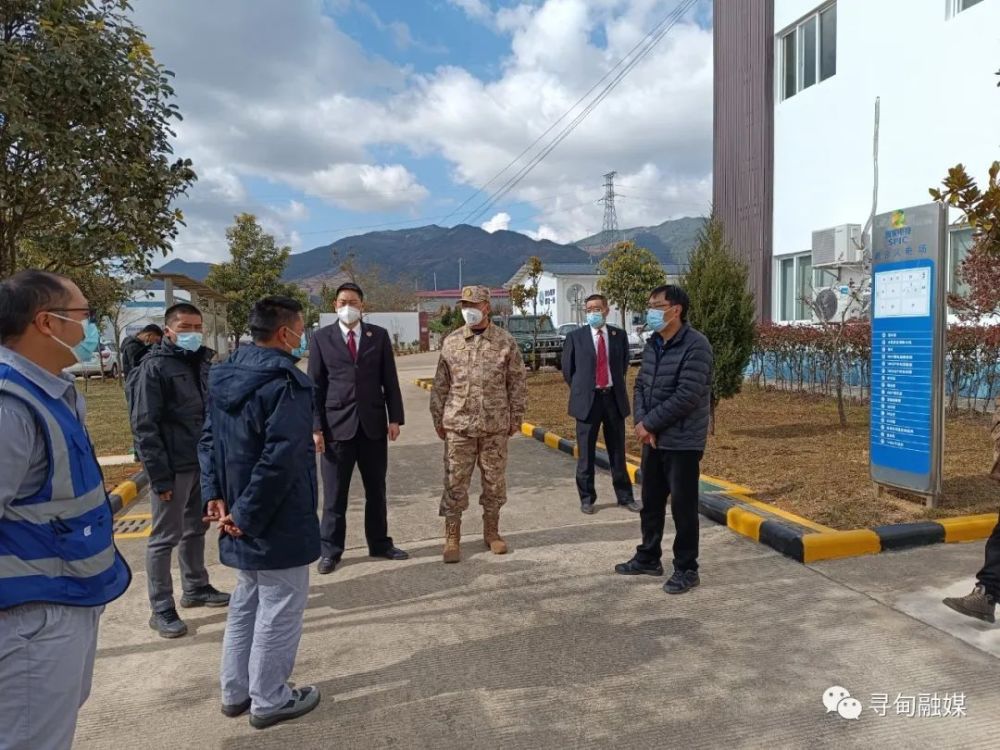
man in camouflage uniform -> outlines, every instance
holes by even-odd
[[[445,444],[445,484],[439,512],[445,519],[446,541],[443,556],[446,564],[460,561],[461,514],[468,506],[468,490],[475,464],[479,464],[483,490],[479,502],[483,506],[484,538],[487,547],[495,554],[506,554],[507,547],[498,530],[499,511],[506,501],[507,439],[519,431],[526,404],[526,387],[524,365],[518,344],[506,330],[492,324],[490,314],[490,290],[483,286],[463,287],[460,305],[466,325],[450,334],[443,343],[432,392],[430,408],[436,431]]]
[[[972,592],[965,597],[944,598],[944,604],[954,610],[964,615],[991,623],[995,622],[996,605],[1000,600],[1000,522],[999,520],[986,544],[984,566],[977,575],[977,582]],[[990,475],[993,480],[1000,481],[1000,399],[998,399],[994,414],[991,436],[993,441],[993,453],[994,461]]]

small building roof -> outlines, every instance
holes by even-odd
[[[228,301],[226,296],[222,293],[209,286],[190,277],[182,274],[166,273],[157,273],[150,274],[149,278],[162,281],[171,281],[176,287],[197,295],[201,298],[224,302]]]

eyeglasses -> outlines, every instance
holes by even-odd
[[[659,302],[657,303],[651,303],[647,306],[652,309],[665,310],[669,309],[675,305],[669,302]]]
[[[87,319],[91,322],[96,323],[98,319],[98,314],[96,310],[88,307],[89,308],[51,308],[42,312],[60,312],[64,313],[77,312],[87,312]]]

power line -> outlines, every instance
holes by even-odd
[[[612,70],[614,70],[638,48],[643,47],[612,79],[584,109],[544,148],[514,175],[467,216],[465,223],[473,223],[483,214],[487,212],[508,193],[560,144],[607,97],[638,63],[642,61],[663,37],[678,23],[697,0],[685,0],[636,45]]]

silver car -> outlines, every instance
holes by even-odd
[[[65,372],[78,377],[90,377],[99,375],[105,378],[117,379],[119,375],[119,367],[117,351],[106,342],[102,342],[97,353],[92,356],[90,360],[82,363],[77,363],[65,369]]]

